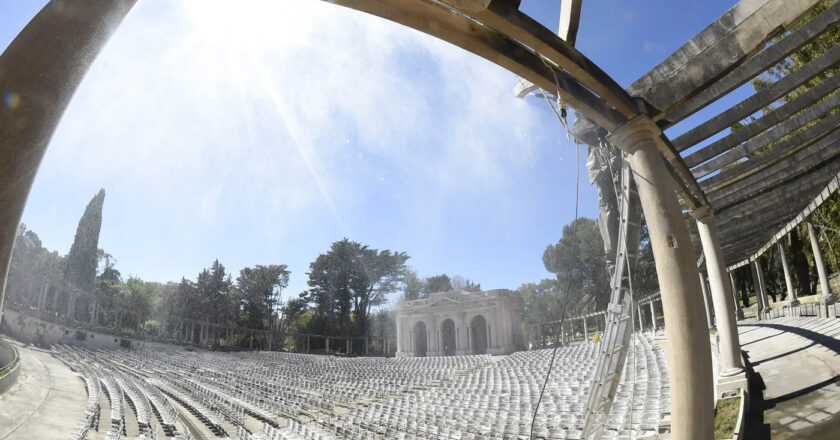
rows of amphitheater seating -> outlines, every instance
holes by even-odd
[[[96,430],[102,417],[110,418],[105,438],[119,438],[124,434],[126,404],[134,413],[141,439],[157,439],[157,423],[168,437],[188,438],[188,431],[176,429],[176,403],[190,412],[217,436],[233,436],[245,440],[308,439],[451,439],[528,438],[541,389],[552,353],[550,349],[519,352],[502,358],[485,355],[391,359],[381,358],[345,358],[277,352],[236,353],[190,352],[179,350],[94,350],[65,346],[59,348],[59,356],[83,376],[89,396],[83,419],[71,437],[84,440],[89,430]],[[606,426],[605,437],[656,437],[661,420],[669,411],[668,377],[663,353],[647,335],[635,335],[612,413]],[[600,345],[583,343],[559,348],[552,372],[533,423],[534,436],[549,439],[580,438],[584,408],[592,381]],[[110,402],[110,414],[100,415],[99,400],[103,391]]]

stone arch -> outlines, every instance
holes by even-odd
[[[442,322],[440,331],[441,333],[441,351],[443,355],[448,356],[455,355],[457,346],[456,341],[456,329],[454,321],[451,319],[447,319]]]
[[[474,354],[484,354],[487,352],[488,344],[488,332],[486,320],[483,315],[475,315],[470,321],[470,336],[472,352]]]
[[[413,341],[414,355],[417,357],[424,357],[427,355],[428,343],[428,335],[426,323],[423,321],[417,321],[414,325],[412,330],[413,336]]]

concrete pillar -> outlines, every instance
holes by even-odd
[[[729,377],[743,373],[744,367],[741,358],[741,352],[736,319],[734,299],[731,289],[731,284],[726,282],[726,270],[722,253],[714,226],[712,215],[706,215],[696,221],[702,245],[707,269],[709,286],[719,342],[720,377]]]
[[[346,354],[348,354],[348,356],[351,352],[351,341],[348,337],[348,339],[346,339]]]
[[[758,276],[761,288],[762,299],[765,305],[765,312],[768,313],[771,309],[771,302],[767,293],[767,288],[766,279],[764,275],[763,269],[760,263],[760,259],[756,259],[756,263],[758,266]]]
[[[6,282],[14,242],[25,204],[37,170],[55,129],[72,96],[94,59],[136,0],[94,0],[69,4],[61,0],[52,0],[30,21],[0,56],[0,95],[11,102],[0,114],[0,214],[0,312],[2,312]]]
[[[708,328],[711,329],[715,328],[714,319],[711,303],[709,291],[704,273],[700,271],[699,275],[699,279],[704,302],[705,309]]]
[[[756,303],[756,319],[760,320],[763,319],[762,314],[764,307],[762,299],[761,290],[761,286],[759,280],[755,262],[750,262],[750,270],[753,281],[753,289],[755,293]]]
[[[641,305],[637,305],[636,313],[637,313],[638,318],[639,330],[640,332],[644,330],[644,319],[641,308]]]
[[[735,315],[737,320],[742,320],[745,318],[738,296],[738,290],[735,283],[733,272],[728,272],[733,300],[735,308]]]
[[[588,330],[587,322],[586,317],[583,317],[583,324],[584,334],[584,338],[587,342],[589,341]]]
[[[783,247],[781,243],[777,243],[777,247],[781,261],[783,269],[785,279],[786,287],[790,301],[789,306],[796,306],[800,303],[796,292],[793,286],[792,279],[789,267]]]
[[[827,309],[827,305],[832,304],[836,301],[836,296],[832,293],[829,282],[824,262],[822,253],[819,246],[818,238],[814,230],[813,226],[810,222],[806,222],[814,257],[814,263],[818,272],[822,295],[820,303],[825,312],[823,316],[828,317]]]
[[[649,302],[650,309],[651,323],[652,333],[655,335],[657,328],[657,324],[655,310],[655,299],[654,299]]]
[[[329,353],[330,347],[330,338],[328,337],[326,337],[325,344],[325,349],[326,353]]]
[[[397,318],[396,323],[396,345],[397,345],[396,349],[398,353],[405,351],[402,339],[402,320]]]
[[[713,439],[714,393],[710,342],[707,327],[703,314],[702,293],[697,284],[698,276],[694,251],[675,192],[673,181],[656,144],[661,143],[661,130],[647,116],[638,116],[610,134],[610,142],[627,153],[648,227],[662,295],[663,309],[666,321],[666,352],[670,371],[671,401],[671,439],[676,440],[709,440]]]

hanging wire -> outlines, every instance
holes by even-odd
[[[575,147],[576,155],[575,169],[576,167],[575,192],[575,203],[574,220],[572,224],[572,246],[567,275],[567,280],[566,297],[561,311],[560,328],[561,336],[567,308],[569,300],[569,293],[571,289],[572,273],[577,244],[576,240],[579,211],[579,192],[580,170],[580,152],[579,145],[576,141]],[[543,384],[541,388],[538,400],[532,416],[529,439],[534,439],[533,433],[535,422],[543,396],[549,380],[560,344],[559,342],[554,345],[547,373]]]

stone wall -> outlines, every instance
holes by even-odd
[[[105,333],[76,328],[28,316],[13,310],[7,309],[3,311],[2,326],[3,332],[22,342],[34,344],[50,345],[59,344],[77,345],[95,349],[113,349],[118,348],[145,349],[171,347],[165,344],[111,335]]]
[[[16,381],[20,371],[19,355],[16,349],[10,344],[4,341],[0,340],[0,394],[1,394],[8,390]]]

